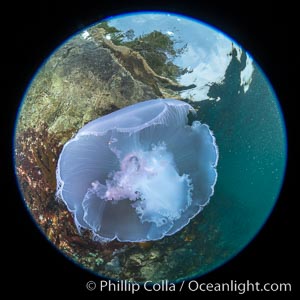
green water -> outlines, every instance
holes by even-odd
[[[220,101],[205,101],[201,102],[197,117],[203,122],[209,125],[214,133],[219,149],[218,179],[214,194],[209,205],[203,210],[203,217],[210,223],[214,222],[220,233],[213,250],[216,254],[214,263],[206,268],[201,267],[200,273],[204,273],[206,269],[211,269],[212,265],[220,265],[236,254],[249,243],[266,221],[275,204],[283,181],[286,159],[286,141],[285,130],[277,99],[268,82],[259,68],[255,66],[252,83],[246,94],[240,86],[240,79],[239,75],[245,64],[245,56],[243,53],[241,63],[234,57],[227,71],[224,84],[211,86],[210,95],[222,97]],[[201,231],[205,230],[208,225],[202,222],[199,226]],[[227,253],[218,259],[217,252]]]

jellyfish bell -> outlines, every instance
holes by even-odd
[[[189,223],[190,219],[196,216],[208,202],[213,193],[217,177],[216,167],[218,159],[218,152],[214,137],[208,126],[195,120],[189,127],[187,116],[190,111],[194,112],[193,107],[182,101],[171,99],[157,99],[138,103],[124,108],[90,122],[80,129],[76,136],[65,144],[59,158],[57,169],[57,195],[74,215],[75,222],[79,230],[83,228],[91,230],[95,239],[99,241],[110,241],[116,239],[120,241],[135,242],[157,240],[177,232]]]

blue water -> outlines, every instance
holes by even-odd
[[[209,223],[215,222],[215,229],[220,231],[212,250],[215,254],[214,261],[203,269],[203,265],[199,270],[200,275],[213,266],[218,266],[236,254],[249,243],[266,221],[275,204],[283,181],[286,159],[286,137],[284,123],[277,99],[268,81],[258,66],[254,64],[253,80],[246,94],[240,86],[240,70],[244,68],[246,57],[243,53],[241,63],[234,57],[227,70],[224,85],[213,85],[210,90],[210,95],[222,97],[220,101],[206,101],[200,102],[198,118],[209,125],[213,131],[219,148],[220,157],[218,167],[218,179],[214,195],[208,207],[204,210],[203,215]],[[200,231],[207,230],[211,224],[202,223],[198,226]],[[225,254],[217,258],[217,252]]]

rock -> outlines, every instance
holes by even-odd
[[[152,250],[149,255],[149,259],[152,260],[154,260],[160,257],[160,252],[157,250]]]
[[[166,274],[164,272],[165,268],[163,264],[162,263],[158,263],[154,264],[150,262],[149,262],[144,266],[142,267],[140,272],[144,279],[145,278],[151,278],[151,280],[155,281],[159,281],[167,278]]]
[[[96,266],[102,265],[103,263],[104,262],[102,258],[96,258],[95,262]]]
[[[136,254],[131,255],[128,260],[129,262],[129,264],[139,266],[144,264],[144,255],[140,253],[136,253]]]
[[[23,106],[18,130],[23,130],[29,128],[40,128],[43,124],[49,132],[60,138],[61,144],[65,142],[86,123],[101,116],[123,107],[141,101],[159,97],[150,86],[133,78],[129,71],[119,63],[109,49],[100,46],[94,42],[84,40],[77,36],[61,47],[47,62],[42,68],[34,80],[31,87],[28,92]]]
[[[121,272],[121,268],[120,264],[119,259],[118,257],[114,257],[112,260],[105,265],[105,270],[114,274],[119,274]]]

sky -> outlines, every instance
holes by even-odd
[[[197,101],[208,99],[209,84],[213,82],[217,83],[223,80],[227,68],[232,58],[229,54],[233,47],[237,48],[239,53],[241,53],[240,47],[225,34],[206,24],[190,18],[179,15],[164,13],[141,13],[137,14],[130,14],[115,18],[109,19],[109,24],[123,31],[133,29],[136,37],[137,36],[157,30],[169,35],[177,41],[178,48],[187,44],[187,48],[183,55],[177,58],[174,62],[178,65],[184,68],[188,68],[191,72],[180,77],[178,81],[184,85],[196,84],[196,88],[182,92],[182,96]],[[251,82],[251,78],[253,71],[252,60],[247,56],[247,66],[241,73],[241,85],[246,93]]]

